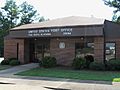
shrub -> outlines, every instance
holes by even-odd
[[[40,65],[41,65],[46,68],[55,67],[57,62],[55,57],[45,56],[47,57],[44,57],[40,63]]]
[[[112,59],[107,62],[107,66],[108,70],[120,70],[120,59]]]
[[[20,65],[20,62],[17,60],[11,60],[9,64],[9,65],[13,66]]]
[[[9,65],[9,60],[3,60],[1,63],[1,65]]]
[[[40,68],[42,65],[42,61],[40,60],[38,61]]]
[[[93,70],[105,70],[105,65],[103,63],[97,62],[92,62],[90,65],[90,69]]]
[[[17,58],[8,58],[8,61],[17,60]]]
[[[85,67],[89,69],[90,63],[93,62],[94,62],[94,57],[91,55],[87,55],[86,57],[85,55],[86,65]]]
[[[72,65],[74,69],[83,69],[85,66],[85,59],[81,58],[78,58],[78,57],[74,59]]]

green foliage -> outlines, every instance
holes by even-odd
[[[61,78],[66,79],[64,78],[68,79],[72,79],[83,80],[89,80],[104,81],[108,81],[110,82],[115,81],[120,82],[120,80],[119,76],[120,78],[120,72],[108,71],[100,71],[84,70],[77,71],[75,70],[67,70],[63,68],[64,69],[52,68],[46,68],[48,69],[44,68],[36,68],[26,71],[18,73],[15,75],[29,76],[33,76],[44,77],[48,77]],[[119,79],[115,80],[112,79],[117,79],[115,78],[119,78]],[[89,90],[88,88],[87,90]]]
[[[15,58],[10,58],[6,60],[3,60],[1,63],[1,65],[9,65],[13,66],[20,65],[20,62]]]
[[[2,17],[0,20],[3,25],[2,29],[3,27],[3,30],[7,30],[16,26],[17,20],[19,17],[18,18],[19,13],[18,6],[15,4],[17,3],[12,0],[7,0],[4,7],[3,6],[0,10],[2,14],[1,18]]]
[[[85,66],[85,59],[81,58],[75,58],[73,61],[72,65],[74,69],[83,69]]]
[[[1,65],[9,65],[12,60],[18,60],[15,58],[10,58],[6,60],[3,60],[1,63]]]
[[[18,59],[16,58],[8,58],[9,61],[16,60]]]
[[[20,21],[19,25],[27,24],[31,23],[36,20],[37,22],[37,20],[40,21],[44,21],[45,20],[44,17],[39,17],[39,14],[37,14],[37,10],[35,10],[33,6],[28,4],[27,2],[23,2],[19,7],[20,7],[20,10],[21,14],[20,12],[21,18],[20,16]]]
[[[7,34],[8,35],[9,28],[10,29],[20,25],[31,23],[35,21],[39,21],[38,22],[46,20],[43,18],[45,17],[40,17],[38,13],[37,15],[37,10],[35,10],[33,6],[29,5],[27,2],[23,2],[21,5],[17,5],[15,1],[13,0],[6,0],[6,2],[4,6],[0,8],[0,51],[3,51],[4,47],[4,38]],[[0,56],[3,56],[3,53],[0,53],[1,54]]]
[[[3,60],[1,63],[1,65],[9,65],[9,60]]]
[[[86,57],[85,55],[86,64],[85,66],[88,70],[90,65],[93,61],[94,63],[94,57],[92,55],[88,55]]]
[[[55,67],[57,63],[57,62],[55,57],[45,56],[47,57],[44,57],[40,63],[41,66],[41,63],[43,67],[48,68]]]
[[[42,61],[39,61],[39,65],[41,68],[42,64]]]
[[[105,4],[106,5],[110,7],[112,7],[116,9],[112,12],[114,13],[113,17],[113,21],[118,22],[116,23],[120,23],[120,18],[119,14],[120,10],[120,0],[103,0]]]
[[[7,0],[4,7],[0,8],[0,25],[2,28],[0,29],[5,30],[9,30],[9,29],[14,27],[20,25],[31,23],[34,21],[39,21],[37,22],[45,20],[44,17],[40,17],[38,13],[37,15],[37,10],[35,10],[33,6],[28,4],[27,2],[23,2],[22,4],[17,6],[15,1],[13,0]]]
[[[41,18],[40,16],[39,22],[45,21],[45,17],[44,19],[43,15]],[[46,20],[47,22],[49,19]]]
[[[120,78],[115,78],[114,77],[113,82],[120,82]]]
[[[16,18],[18,15],[17,11],[18,13],[18,8],[16,4],[13,0],[7,0],[5,4],[5,6],[0,8],[0,49],[1,53],[0,51],[0,56],[3,56],[3,52],[2,54],[4,47],[3,43],[4,45],[4,35],[5,37],[8,33],[8,30],[13,27],[17,25],[15,25],[16,23],[17,18]]]
[[[120,59],[112,59],[108,61],[107,64],[107,69],[110,70],[120,70]]]
[[[14,66],[20,65],[20,62],[17,60],[11,60],[9,64],[9,65]]]
[[[105,70],[105,65],[103,63],[97,62],[92,62],[90,65],[90,69],[93,70]]]

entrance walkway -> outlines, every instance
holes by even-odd
[[[0,72],[0,76],[5,77],[10,77],[17,73],[28,70],[34,68],[38,67],[39,66],[38,63],[29,63],[31,64],[27,64],[13,67],[5,70],[1,70]]]

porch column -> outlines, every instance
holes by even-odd
[[[25,63],[24,56],[25,52],[24,54],[24,48],[25,50],[24,45],[24,39],[23,39],[19,40],[18,44],[19,43],[18,55],[18,59],[22,65],[23,64]]]

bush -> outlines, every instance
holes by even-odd
[[[38,61],[40,68],[42,65],[42,61],[40,60]]]
[[[87,55],[86,57],[85,55],[86,65],[85,67],[89,69],[90,63],[93,62],[94,62],[94,57],[91,55]]]
[[[72,65],[74,69],[83,69],[85,66],[85,59],[81,58],[75,58],[73,61]]]
[[[112,59],[108,61],[107,64],[107,69],[110,70],[120,70],[120,59]]]
[[[9,65],[9,60],[3,60],[1,63],[1,65]]]
[[[8,61],[17,60],[17,58],[8,58]]]
[[[12,60],[18,60],[15,58],[8,58],[7,60],[3,60],[1,63],[1,65],[9,65]]]
[[[9,64],[9,65],[13,66],[20,65],[20,62],[17,60],[11,60]]]
[[[41,65],[46,68],[55,67],[57,63],[57,62],[55,57],[45,56],[47,57],[44,57],[40,63],[40,65]]]
[[[90,69],[93,70],[105,70],[105,65],[103,63],[97,62],[92,62],[90,65]]]

